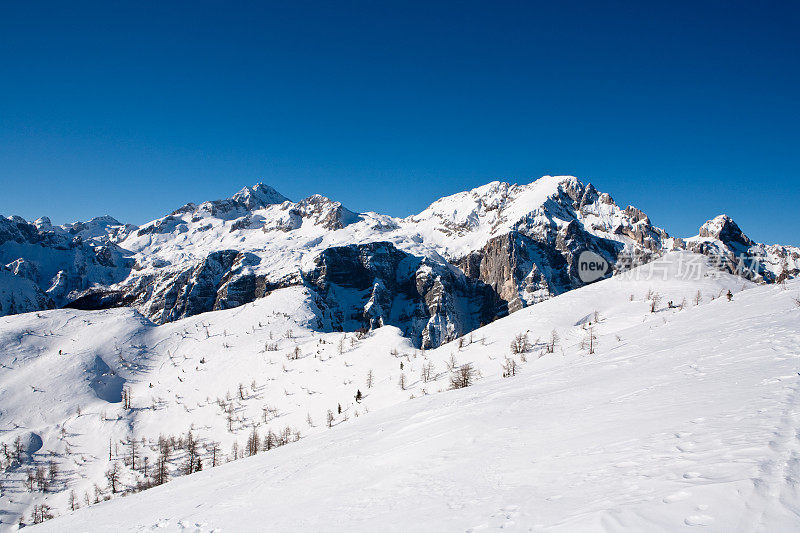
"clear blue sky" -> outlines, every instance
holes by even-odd
[[[595,184],[622,204],[634,203],[674,235],[691,236],[706,219],[726,211],[756,240],[800,245],[798,223],[800,142],[800,2],[397,2],[35,2],[0,2],[0,213],[33,219],[46,214],[57,224],[108,213],[123,221],[142,224],[187,202],[226,197],[245,185],[263,180],[294,200],[320,192],[354,209],[405,215],[419,211],[436,198],[498,179],[522,183],[544,174],[572,174]]]

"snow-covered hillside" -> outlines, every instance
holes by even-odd
[[[0,318],[0,440],[12,453],[17,437],[22,445],[19,461],[9,460],[2,476],[1,527],[12,527],[44,503],[56,514],[66,514],[72,491],[81,510],[45,525],[54,530],[115,530],[136,528],[259,530],[268,522],[275,530],[326,529],[462,530],[516,526],[546,530],[671,530],[686,525],[708,524],[715,532],[742,529],[777,531],[796,525],[797,494],[793,492],[797,423],[793,417],[800,329],[797,281],[763,287],[709,267],[705,256],[676,251],[651,264],[526,308],[434,350],[421,351],[391,325],[364,334],[315,332],[315,295],[305,287],[288,287],[239,308],[202,314],[157,326],[129,308],[98,311],[57,310]],[[116,468],[115,483],[121,494],[152,482],[161,458],[169,483],[111,503],[93,504],[111,495],[107,473]],[[448,392],[453,371],[470,362],[475,371],[472,387]],[[245,452],[254,429],[259,434],[259,456],[210,468]],[[188,476],[189,430],[204,471]],[[510,345],[515,339],[525,350],[513,355]],[[38,466],[48,491],[39,490]],[[55,464],[53,481],[48,481],[48,464]]]

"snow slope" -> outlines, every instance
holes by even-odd
[[[211,470],[208,448],[202,448],[206,471],[177,478],[185,457],[176,450],[169,484],[70,514],[43,527],[61,531],[140,529],[259,530],[267,524],[275,530],[448,530],[511,527],[536,530],[669,530],[706,523],[714,531],[749,530],[778,531],[796,528],[798,501],[792,485],[797,475],[796,396],[800,312],[791,300],[800,290],[798,283],[761,287],[706,267],[703,257],[681,251],[629,273],[570,292],[494,322],[459,341],[425,352],[414,350],[395,328],[384,327],[353,343],[353,334],[313,332],[304,325],[311,314],[301,288],[283,289],[250,305],[155,326],[129,309],[89,312],[58,310],[0,319],[0,400],[1,442],[10,443],[17,435],[37,434],[44,444],[26,463],[3,472],[0,527],[7,527],[41,501],[63,515],[69,489],[81,497],[97,483],[105,493],[109,438],[126,488],[144,477],[124,463],[129,438],[147,439],[140,452],[155,460],[157,435],[179,435],[190,429],[204,445],[217,440],[228,457],[234,440],[242,447],[254,423],[262,434],[289,426],[302,434],[300,441]],[[61,474],[53,494],[24,489],[25,470],[50,459],[59,462]],[[472,388],[445,392],[451,356],[458,365],[471,361],[483,376]],[[528,354],[514,356],[520,373],[508,379],[500,378],[512,338],[525,331],[534,345]],[[120,409],[120,388],[131,388],[133,409]],[[419,375],[424,364],[434,364],[434,379],[425,384]],[[553,354],[543,350],[554,328],[560,337]],[[343,407],[330,430],[325,425],[326,411]],[[595,355],[586,353],[587,328],[595,333]],[[236,411],[231,432],[220,402]],[[645,295],[656,292],[661,296],[654,314]],[[376,378],[371,389],[364,383],[370,369]],[[353,398],[357,388],[366,396],[359,404]],[[276,342],[278,351],[265,351],[265,344]],[[734,301],[717,297],[730,289]],[[406,375],[406,390],[398,385],[401,373]],[[263,406],[273,407],[264,422]],[[298,346],[301,358],[289,359]]]
[[[27,278],[16,275],[11,271],[4,268],[0,264],[0,315],[20,313],[55,307],[53,303],[41,289],[33,282]]]

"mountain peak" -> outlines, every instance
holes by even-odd
[[[317,224],[329,229],[340,229],[361,219],[360,215],[349,210],[340,203],[320,194],[315,194],[300,201],[297,205],[304,215],[315,219]]]
[[[290,200],[271,187],[260,182],[251,187],[245,187],[235,194],[231,199],[243,205],[250,210],[263,208],[269,205],[280,204]]]
[[[712,238],[717,239],[726,244],[734,243],[749,246],[753,244],[752,240],[746,236],[732,218],[725,214],[721,214],[703,224],[700,228],[699,233],[700,237]]]

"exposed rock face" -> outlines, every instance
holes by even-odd
[[[121,284],[112,290],[104,288],[89,290],[67,305],[67,307],[92,310],[123,306],[133,306],[142,311],[145,316],[158,323],[164,323],[201,313],[236,307],[262,297],[277,288],[300,283],[300,277],[277,284],[268,283],[263,276],[256,275],[249,269],[261,260],[254,254],[232,250],[221,250],[210,254],[200,262],[192,267],[176,271],[167,269],[158,275],[133,276],[128,283]]]
[[[232,202],[241,206],[250,211],[264,208],[270,205],[279,204],[289,201],[288,199],[273,188],[262,183],[259,183],[252,187],[246,187],[241,190],[231,198]]]
[[[471,253],[455,263],[469,278],[479,280],[490,286],[503,301],[507,302],[509,312],[514,312],[526,306],[560,293],[571,285],[568,262],[558,251],[517,232],[512,232],[492,239],[481,249]]]
[[[254,275],[248,271],[248,267],[258,262],[258,257],[235,250],[221,250],[210,254],[197,265],[183,270],[169,271],[162,276],[147,276],[134,278],[134,283],[121,285],[122,296],[119,301],[119,305],[133,305],[142,310],[144,315],[159,323],[163,323],[205,312],[235,307],[264,296],[266,289],[263,283],[260,284]]]
[[[174,221],[180,220],[180,215],[189,213],[198,219],[205,215],[226,220],[231,220],[255,210],[262,209],[272,205],[280,204],[290,201],[274,189],[262,183],[259,183],[252,187],[245,187],[229,199],[208,201],[197,205],[191,203],[187,204],[165,217],[151,224],[164,227],[167,220]],[[147,232],[152,232],[147,225],[142,228]]]
[[[134,282],[114,290],[101,289],[89,291],[68,305],[83,309],[97,309],[127,305],[135,306],[155,322],[162,323],[205,312],[235,307],[264,296],[277,288],[303,284],[317,294],[318,324],[319,329],[347,331],[391,325],[401,328],[417,345],[430,348],[464,334],[507,313],[507,307],[491,287],[478,280],[471,280],[456,268],[409,254],[386,242],[326,248],[314,261],[312,266],[298,275],[273,283],[250,270],[260,262],[258,256],[226,249],[211,254],[195,267],[154,277],[137,277]]]
[[[311,218],[314,224],[329,230],[341,229],[348,225],[358,221],[361,217],[343,207],[341,203],[332,201],[324,196],[318,195],[314,195],[299,202],[297,210],[303,218]]]
[[[304,283],[318,292],[323,313],[320,325],[342,330],[351,330],[392,325],[399,327],[418,345],[429,348],[460,336],[490,321],[506,310],[492,289],[479,281],[470,280],[459,271],[403,252],[386,241],[368,244],[329,248],[318,257],[313,268],[303,274]]]
[[[508,231],[490,239],[484,246],[462,257],[450,259],[471,278],[480,280],[492,287],[508,305],[511,312],[583,285],[577,274],[577,260],[580,253],[587,250],[597,253],[613,265],[617,264],[620,255],[626,253],[638,256],[637,262],[660,251],[668,235],[662,230],[651,225],[648,217],[636,208],[619,209],[609,194],[599,194],[593,186],[567,179],[560,183],[556,191],[545,200],[542,206],[519,218]],[[509,213],[514,207],[510,199],[514,193],[506,191],[505,205],[496,206],[499,219],[509,221]]]

